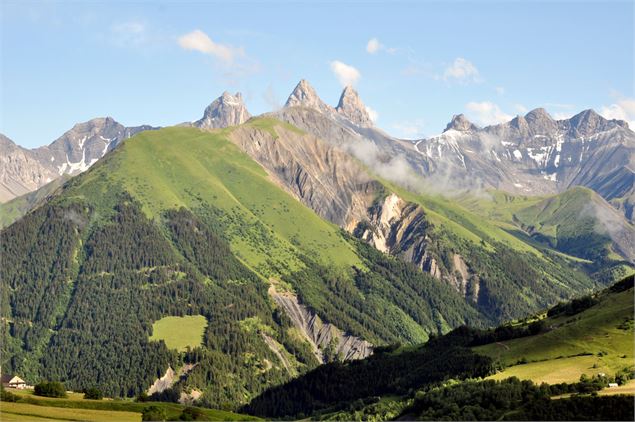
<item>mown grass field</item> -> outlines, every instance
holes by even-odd
[[[153,323],[151,341],[158,341],[163,340],[168,348],[180,351],[184,351],[189,347],[192,349],[201,345],[205,329],[207,325],[207,321],[205,317],[201,315],[196,315],[192,316],[182,316],[184,317],[171,316],[165,317]]]
[[[44,420],[64,420],[81,421],[79,420],[102,422],[110,421],[133,422],[141,421],[142,417],[141,413],[136,412],[97,410],[73,408],[53,407],[22,403],[11,403],[1,402],[0,413],[2,420],[14,420],[18,421],[23,420],[38,420],[41,418]]]
[[[49,420],[100,421],[140,421],[144,409],[151,406],[157,406],[164,410],[168,418],[178,418],[186,406],[175,403],[147,402],[142,403],[129,400],[114,400],[110,399],[98,400],[82,400],[83,394],[75,393],[69,394],[69,398],[48,398],[35,396],[31,390],[10,391],[20,397],[19,402],[0,402],[0,420],[20,421],[45,419]],[[205,414],[206,420],[215,421],[235,421],[258,420],[258,418],[226,411],[203,408],[199,408]]]
[[[477,347],[473,350],[479,353],[485,354],[501,362],[507,368],[491,377],[497,380],[513,376],[538,382],[556,383],[561,382],[575,382],[584,374],[591,375],[603,372],[609,375],[613,375],[620,370],[634,365],[635,332],[632,323],[628,324],[628,320],[632,321],[634,309],[633,289],[618,293],[605,294],[600,297],[600,303],[578,314],[571,316],[561,316],[546,319],[546,325],[554,328],[549,331],[533,336]],[[520,359],[527,360],[526,364],[517,364]]]

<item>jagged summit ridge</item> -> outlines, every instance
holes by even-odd
[[[336,110],[339,114],[345,117],[352,122],[362,127],[370,127],[374,125],[365,105],[361,100],[358,93],[351,85],[345,87],[340,97]]]
[[[203,117],[199,120],[193,123],[194,126],[207,129],[222,128],[239,125],[251,118],[251,114],[249,113],[243,100],[242,94],[239,92],[232,96],[229,92],[225,91],[222,95],[215,100],[205,109]]]
[[[367,108],[361,100],[356,90],[350,86],[345,87],[342,92],[337,106],[335,108],[323,102],[309,82],[303,78],[296,86],[285,104],[285,108],[300,106],[310,108],[318,111],[329,117],[342,117],[354,124],[360,127],[373,127],[373,122]]]
[[[471,122],[462,114],[458,114],[453,116],[452,120],[447,125],[444,131],[445,132],[449,130],[455,130],[463,132],[469,131],[473,131],[478,130],[478,127]]]
[[[296,86],[288,98],[285,107],[301,106],[315,109],[326,114],[330,114],[335,111],[332,107],[323,102],[309,82],[304,79],[302,79]]]

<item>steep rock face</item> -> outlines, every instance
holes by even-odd
[[[416,204],[407,202],[392,192],[369,208],[367,220],[359,222],[357,236],[366,241],[382,252],[401,257],[405,261],[413,263],[424,271],[439,279],[443,276],[436,257],[429,250],[429,239],[428,232],[431,228],[422,208]]]
[[[32,191],[50,182],[57,177],[56,172],[49,166],[43,165],[33,153],[32,151],[22,148],[5,136],[0,134],[0,202],[5,202],[15,197],[23,195]]]
[[[109,151],[116,147],[119,143],[141,131],[155,129],[151,126],[125,127],[110,117],[96,118],[76,125],[48,146],[39,147],[33,151],[41,162],[50,164],[56,170],[59,175],[66,174],[73,175],[78,174],[86,170]]]
[[[30,150],[19,147],[5,137],[0,135],[0,149],[2,149],[2,158],[0,162],[0,175],[2,182],[0,201],[5,202],[13,198],[33,191],[56,179],[62,175],[76,175],[86,170],[121,142],[141,131],[157,129],[151,126],[125,127],[110,117],[93,119],[76,125],[49,145]]]
[[[247,121],[251,116],[243,101],[242,94],[237,92],[234,96],[225,91],[222,95],[215,100],[205,109],[203,117],[192,124],[196,127],[207,129],[222,128],[239,125]]]
[[[379,184],[368,176],[353,159],[340,149],[321,141],[316,137],[306,134],[300,134],[281,125],[275,127],[276,135],[264,130],[247,126],[235,129],[229,138],[265,168],[280,186],[292,194],[322,217],[342,227],[349,227],[350,221],[357,221],[365,216],[366,210],[380,188]]]
[[[444,131],[445,132],[449,130],[454,130],[463,132],[472,131],[478,130],[478,127],[469,121],[462,113],[458,115],[454,115],[451,121],[447,125]]]
[[[299,82],[290,95],[285,103],[285,107],[295,107],[300,106],[316,110],[322,113],[330,115],[336,111],[330,106],[324,103],[317,94],[314,88],[304,79]]]
[[[276,303],[287,315],[291,320],[296,328],[301,332],[312,347],[315,355],[319,362],[324,363],[326,357],[324,352],[328,349],[332,347],[334,352],[344,360],[362,359],[372,354],[373,345],[366,341],[354,336],[345,333],[332,324],[323,322],[318,315],[308,310],[304,305],[300,304],[297,298],[294,294],[287,292],[278,292],[273,283],[269,289],[269,293]]]
[[[374,126],[366,107],[361,100],[358,94],[351,86],[347,86],[343,91],[336,109],[338,113],[346,118],[353,123],[361,127],[369,127]]]

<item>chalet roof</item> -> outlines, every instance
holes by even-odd
[[[1,378],[1,382],[4,384],[21,383],[26,383],[24,380],[17,376],[12,375],[8,374],[2,374]]]

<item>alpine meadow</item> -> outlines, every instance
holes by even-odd
[[[634,4],[630,2],[367,2],[140,2],[85,3],[2,1],[0,151],[0,419],[86,421],[251,420],[633,420],[635,416],[635,193]]]

